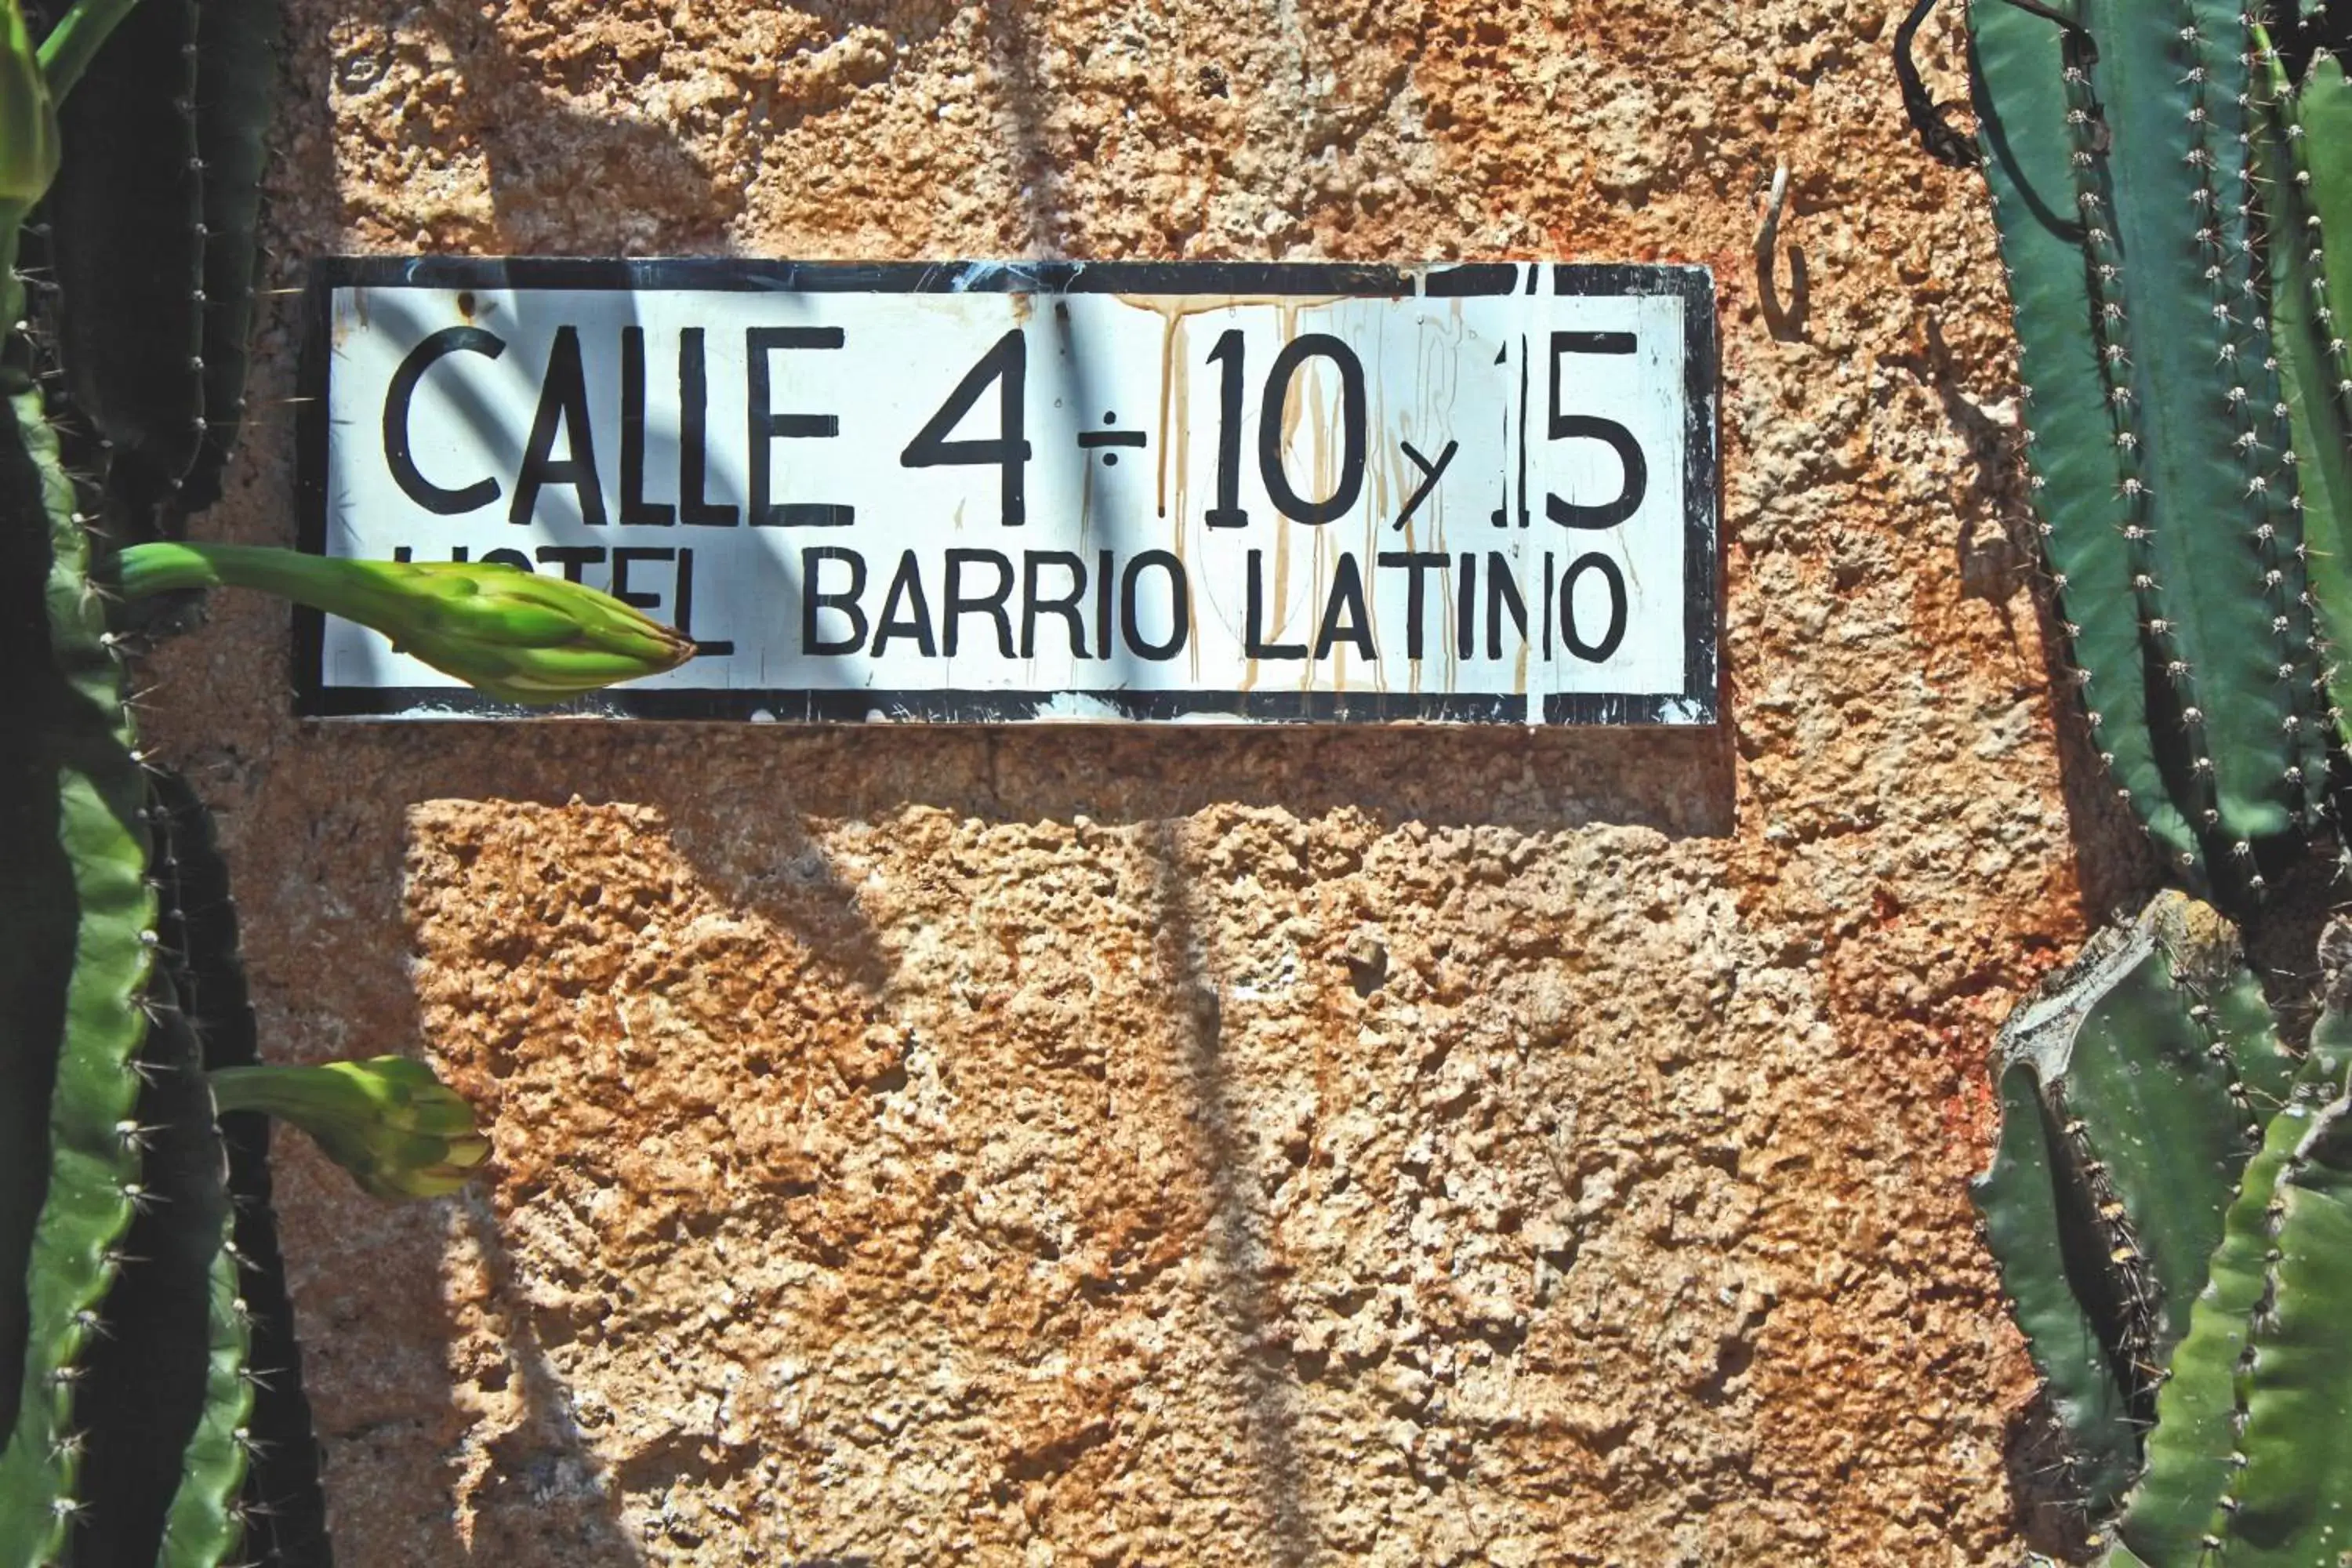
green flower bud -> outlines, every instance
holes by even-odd
[[[273,593],[359,623],[385,635],[395,647],[502,700],[529,704],[556,702],[615,683],[667,671],[695,657],[694,644],[604,591],[504,564],[485,563],[402,563],[334,559],[275,549],[214,544],[148,543],[126,549],[121,557],[122,592],[131,599],[175,589],[217,585],[249,587]]]
[[[410,1058],[386,1057],[312,1066],[258,1066],[218,1068],[208,1075],[218,1110],[258,1110],[299,1127],[368,1194],[385,1199],[441,1196],[457,1190],[488,1155],[491,1145],[479,1134],[470,1104],[439,1080],[429,1067]]]
[[[0,0],[0,207],[26,208],[38,201],[47,189],[59,165],[59,135],[50,89],[17,0]]]

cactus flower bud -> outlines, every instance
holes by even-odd
[[[41,200],[59,166],[59,138],[53,100],[18,0],[0,0],[0,207],[22,210]]]
[[[220,585],[247,587],[275,594],[375,629],[403,651],[502,700],[526,704],[550,703],[675,668],[695,656],[692,642],[609,594],[557,577],[493,563],[404,563],[334,559],[278,549],[214,544],[149,543],[128,548],[121,554],[121,591],[131,599],[175,589]]]
[[[385,1056],[363,1061],[341,1061],[315,1066],[257,1066],[217,1068],[208,1075],[219,1111],[257,1110],[299,1127],[367,1193],[384,1199],[444,1196],[460,1187],[489,1152],[490,1145],[478,1132],[470,1104],[437,1079],[431,1068],[413,1058]]]

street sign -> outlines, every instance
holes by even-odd
[[[1716,327],[1710,274],[1685,266],[972,263],[903,264],[365,258],[320,261],[310,289],[301,447],[305,548],[341,557],[501,561],[604,587],[686,631],[704,652],[681,668],[583,700],[583,710],[623,716],[803,721],[1390,721],[1707,724],[1717,719],[1718,575]],[[303,611],[296,637],[299,710],[327,716],[489,716],[505,710],[350,624]]]

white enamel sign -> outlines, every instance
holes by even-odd
[[[1491,264],[1415,269],[1326,265],[854,264],[356,258],[320,262],[312,281],[303,442],[306,547],[341,557],[499,560],[604,587],[687,631],[705,651],[682,668],[584,700],[583,710],[629,716],[802,720],[1150,720],[1711,723],[1716,720],[1718,571],[1713,281],[1700,268]],[[507,712],[352,624],[305,615],[297,638],[300,706],[310,714],[425,717]]]

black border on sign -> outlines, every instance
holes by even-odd
[[[808,262],[730,258],[378,257],[322,258],[312,264],[304,296],[299,380],[297,480],[300,548],[325,552],[331,302],[336,288],[532,289],[757,292],[986,292],[1279,295],[1455,298],[1538,291],[1548,271],[1553,295],[1672,295],[1683,301],[1685,331],[1685,688],[1681,693],[1546,693],[1539,721],[1545,724],[1710,726],[1721,721],[1719,468],[1716,397],[1719,356],[1713,274],[1701,265],[1468,262],[1412,268],[1361,264],[1234,262]],[[988,724],[1045,718],[1068,696],[1083,697],[1124,719],[1303,722],[1530,723],[1526,695],[1225,691],[723,690],[611,689],[551,709],[523,709],[462,688],[329,688],[323,684],[323,616],[298,606],[291,645],[298,717],[488,719],[530,716],[847,722],[870,720]]]

